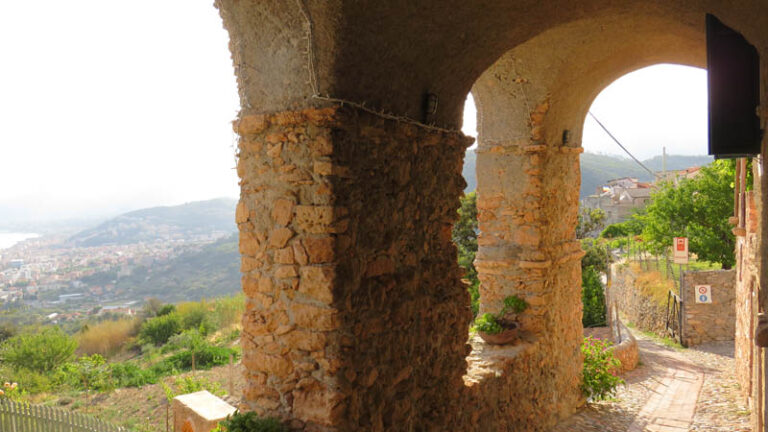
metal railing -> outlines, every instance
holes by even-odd
[[[0,400],[0,431],[5,432],[128,432],[127,429],[106,423],[93,417],[83,414],[46,406],[15,402],[5,398]]]
[[[682,346],[683,344],[683,337],[682,333],[683,319],[683,314],[682,310],[683,306],[683,300],[676,294],[671,289],[668,293],[666,321],[666,331],[672,338],[679,341]]]

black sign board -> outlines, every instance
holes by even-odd
[[[707,14],[706,20],[707,58],[709,102],[709,154],[719,158],[732,158],[756,155],[760,153],[761,136],[760,121],[757,111],[760,98],[759,57],[756,49],[741,34],[726,26],[713,15]]]

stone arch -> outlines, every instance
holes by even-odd
[[[230,38],[243,107],[235,127],[240,135],[238,171],[243,189],[237,211],[244,287],[248,300],[242,337],[247,385],[244,408],[289,420],[293,428],[317,431],[366,430],[541,430],[579,405],[578,339],[580,335],[579,266],[580,248],[573,240],[578,184],[579,141],[585,111],[601,87],[631,69],[668,60],[693,64],[702,62],[704,12],[712,12],[741,31],[764,52],[768,35],[761,27],[768,15],[760,0],[748,0],[738,10],[725,0],[662,1],[501,1],[481,5],[463,0],[411,2],[240,0],[217,0]],[[498,282],[487,282],[483,309],[494,310],[505,290],[524,291],[533,306],[524,318],[535,338],[516,348],[474,347],[467,373],[469,302],[449,236],[462,187],[461,160],[469,140],[457,133],[464,97],[473,88],[480,109],[481,156],[526,174],[493,181],[490,163],[478,178],[484,226],[502,222],[513,225],[493,244],[486,235],[479,258],[482,275]],[[439,101],[426,126],[423,122],[425,95],[434,94]],[[516,99],[513,84],[526,86],[527,105]],[[506,183],[520,189],[510,197]],[[527,207],[507,206],[519,198]],[[570,140],[563,142],[564,129],[571,130]]]

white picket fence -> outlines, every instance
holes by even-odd
[[[106,423],[93,417],[56,408],[44,406],[13,402],[3,397],[0,401],[0,431],[5,432],[128,432],[126,429]]]

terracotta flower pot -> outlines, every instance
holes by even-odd
[[[520,326],[518,322],[507,322],[501,324],[504,329],[501,333],[491,334],[480,331],[477,332],[483,340],[489,344],[500,345],[510,344],[519,338]]]

